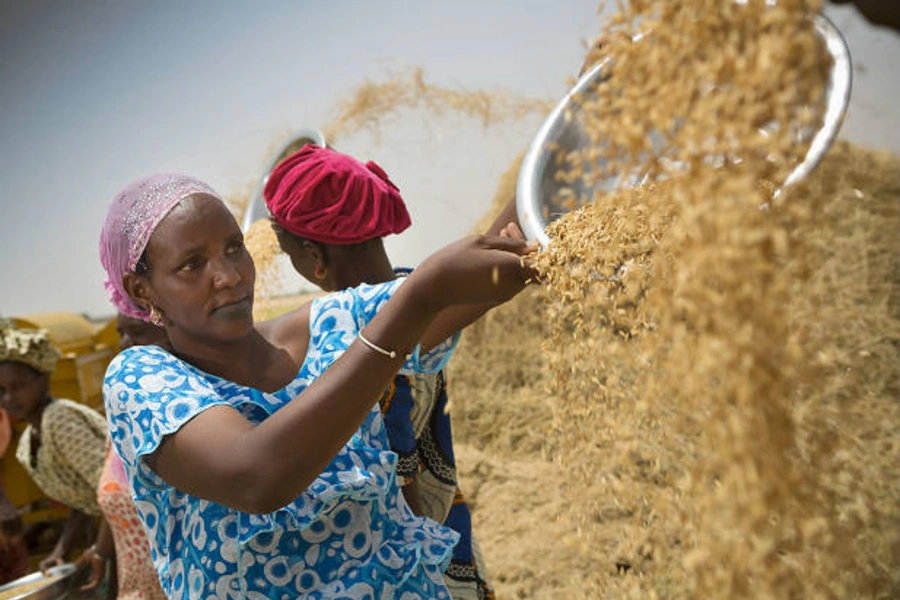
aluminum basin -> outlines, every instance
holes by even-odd
[[[545,230],[550,223],[572,209],[594,199],[597,191],[611,192],[621,186],[634,186],[642,181],[640,177],[614,178],[590,184],[583,181],[564,183],[555,180],[552,160],[557,147],[562,152],[576,151],[588,147],[590,139],[584,125],[578,98],[591,98],[592,91],[608,79],[608,58],[584,74],[544,121],[528,148],[522,162],[517,182],[517,213],[524,235],[531,240],[537,240],[544,248],[551,242]],[[806,155],[782,183],[782,188],[797,182],[811,172],[821,160],[838,134],[849,101],[852,77],[852,68],[848,46],[841,33],[832,22],[822,15],[817,15],[815,23],[816,31],[822,37],[833,60],[826,91],[823,121],[822,127],[811,134],[812,140]],[[561,199],[560,192],[563,187],[571,189],[573,193]]]

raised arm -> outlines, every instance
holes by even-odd
[[[441,312],[434,320],[422,338],[422,348],[431,348],[477,320],[497,304],[489,302],[487,303],[461,303],[450,306]],[[500,235],[517,240],[524,240],[524,236],[519,227],[515,194],[510,199],[498,214],[484,235],[488,237]],[[499,284],[499,273],[491,273],[488,281],[493,285]],[[528,249],[537,250],[536,244],[532,244]],[[534,277],[536,273],[530,273]]]
[[[499,304],[519,292],[531,274],[519,258],[534,248],[520,239],[474,236],[457,242],[433,255],[412,273],[364,329],[365,337],[380,348],[397,352],[392,359],[357,340],[330,368],[291,402],[256,427],[230,407],[218,406],[204,411],[167,437],[154,455],[151,465],[164,480],[182,491],[246,512],[265,513],[286,505],[302,493],[356,431],[410,352],[421,341],[437,316],[450,305]]]

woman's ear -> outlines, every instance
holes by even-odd
[[[313,242],[312,240],[303,240],[303,250],[315,264],[320,265],[324,267],[328,267],[328,254],[323,246],[317,242]]]
[[[323,245],[310,240],[304,239],[302,242],[302,246],[303,250],[307,255],[309,259],[314,265],[326,268],[328,267],[327,254]]]
[[[123,274],[122,279],[123,287],[133,301],[146,310],[150,311],[151,302],[149,296],[148,286],[145,277],[130,272]]]

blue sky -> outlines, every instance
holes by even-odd
[[[97,255],[97,238],[107,204],[117,190],[136,177],[163,170],[185,171],[207,181],[226,196],[251,188],[273,149],[288,133],[302,127],[322,127],[333,120],[336,107],[365,80],[380,81],[411,67],[423,67],[428,82],[461,90],[504,91],[521,97],[554,100],[564,94],[582,59],[585,43],[599,31],[596,0],[463,0],[441,3],[407,0],[306,2],[40,1],[0,3],[0,181],[2,260],[0,264],[0,314],[15,315],[67,309],[99,316],[110,314]],[[339,149],[379,162],[399,185],[413,215],[414,227],[387,245],[395,264],[415,264],[434,249],[468,232],[486,209],[501,174],[526,145],[540,122],[539,115],[487,129],[459,117],[414,113],[388,123],[379,139],[363,133],[340,140]],[[848,8],[828,11],[847,36],[857,67],[853,101],[844,130],[845,137],[900,152],[897,66],[900,62],[900,36],[868,27]]]

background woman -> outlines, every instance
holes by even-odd
[[[409,372],[439,370],[450,355],[460,327],[520,291],[531,274],[520,258],[536,246],[511,237],[468,237],[431,256],[408,278],[328,295],[270,322],[252,323],[254,268],[235,219],[210,187],[186,176],[165,174],[134,182],[112,201],[101,235],[101,257],[114,303],[123,312],[164,326],[172,352],[153,346],[130,347],[111,362],[103,389],[111,433],[129,476],[163,588],[169,597],[405,598],[449,598],[441,575],[458,535],[432,521],[416,517],[402,501],[395,477],[396,454],[389,451],[377,400],[401,366]]]
[[[407,274],[408,270],[394,270],[381,238],[404,231],[411,221],[399,190],[380,167],[371,161],[366,164],[332,149],[309,144],[282,161],[269,177],[264,194],[280,245],[299,274],[327,292],[355,287],[363,283],[377,284],[391,281]],[[435,373],[397,376],[380,400],[391,448],[399,454],[398,471],[404,496],[414,512],[443,524],[461,534],[444,578],[453,598],[479,600],[495,597],[477,544],[472,535],[471,512],[458,485],[444,371]],[[497,233],[505,222],[495,224],[488,233]]]
[[[0,402],[11,417],[28,423],[19,440],[16,452],[17,460],[46,495],[71,508],[59,540],[53,550],[39,565],[42,570],[62,564],[76,544],[83,542],[87,533],[93,531],[93,518],[100,515],[96,492],[105,454],[106,424],[103,416],[88,407],[66,399],[54,399],[50,393],[49,381],[59,356],[43,330],[17,329],[8,320],[0,323]]]

